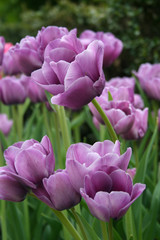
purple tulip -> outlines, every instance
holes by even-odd
[[[14,57],[14,51],[15,47],[14,46],[12,47],[5,53],[4,54],[2,65],[4,73],[7,75],[14,75],[20,73],[20,68],[18,64],[14,58],[13,55]]]
[[[110,87],[105,87],[100,97],[96,97],[96,99],[110,121],[113,127],[117,134],[122,134],[128,132],[132,126],[134,122],[135,117],[134,114],[134,109],[131,103],[132,101],[133,103],[134,99],[133,89],[129,88],[122,87],[118,88]],[[98,121],[99,123],[104,124],[104,123],[100,115],[92,103],[89,103],[89,107],[93,115]],[[108,92],[110,92],[112,96],[113,100],[109,101],[108,98]],[[98,124],[96,121],[96,125],[98,126]],[[95,118],[94,121],[95,123]]]
[[[131,102],[135,108],[138,108],[143,109],[144,107],[144,103],[140,95],[138,94],[134,94],[135,83],[135,79],[131,77],[116,77],[111,79],[107,82],[106,81],[105,87],[111,88],[112,87],[117,88],[117,94],[116,94],[115,93],[113,98],[115,99],[116,96],[117,95],[117,99],[122,100],[122,96],[121,99],[119,97],[119,88],[123,87],[127,89],[129,88],[130,93],[131,97],[127,99],[126,97],[125,100],[127,100]],[[121,90],[121,94],[125,96],[126,96],[125,92],[129,90]]]
[[[37,50],[39,46],[38,43],[35,38],[30,36],[27,36],[21,40],[20,43],[18,43],[8,51],[12,51],[12,56],[19,68],[20,72],[21,72],[27,75],[30,75],[32,71],[33,71],[41,67],[42,65],[42,59]]]
[[[64,27],[50,26],[46,27],[42,27],[42,28],[38,33],[36,37],[36,41],[37,41],[39,46],[38,49],[39,54],[42,58],[44,61],[44,51],[46,47],[49,43],[49,42],[54,40],[60,38],[65,35],[68,34],[68,29]]]
[[[36,71],[32,73],[32,78],[41,86],[52,94],[57,96],[52,97],[52,103],[64,106],[75,109],[79,109],[84,105],[90,102],[95,96],[100,95],[104,87],[105,80],[102,68],[103,51],[103,47],[101,41],[95,41],[90,44],[86,50],[84,50],[80,42],[77,38],[74,30],[69,33],[69,34],[64,36],[60,39],[55,40],[49,43],[44,53],[45,59],[44,63],[41,69]]]
[[[17,202],[22,201],[24,200],[26,195],[28,191],[24,186],[24,185],[20,183],[11,176],[8,175],[7,176],[5,167],[1,167],[0,170],[0,199],[4,200]]]
[[[48,178],[44,178],[43,181],[43,185],[35,190],[34,191],[35,195],[42,201],[44,202],[52,208],[53,208],[60,211],[66,209],[68,209],[76,205],[80,202],[81,198],[79,193],[76,192],[71,183],[67,173],[66,170],[58,170]]]
[[[97,171],[95,170],[99,170],[107,168],[111,170],[119,168],[125,171],[127,170],[128,165],[131,155],[131,148],[128,148],[127,150],[124,154],[120,155],[120,142],[116,140],[115,145],[112,141],[107,140],[103,142],[97,142],[92,146],[88,144],[80,143],[74,144],[70,146],[67,152],[66,161],[66,169],[68,173],[71,182],[76,191],[79,192],[79,189],[84,186],[84,178],[87,174]]]
[[[5,41],[4,37],[0,36],[0,66],[2,63],[4,53]]]
[[[55,161],[52,146],[50,141],[48,137],[44,136],[41,141],[40,143],[37,141],[33,139],[24,141],[25,142],[20,142],[16,143],[5,150],[4,155],[7,165],[5,168],[5,174],[8,176],[13,178],[22,185],[29,189],[36,189],[42,182],[43,178],[48,178],[54,171]],[[9,189],[6,190],[9,191]]]
[[[46,95],[44,89],[40,86],[35,83],[32,78],[27,76],[23,75],[25,90],[26,88],[26,93],[28,97],[29,97],[31,101],[35,103],[39,102],[43,102],[47,100],[46,97]]]
[[[103,42],[104,46],[104,54],[103,63],[105,67],[107,67],[112,64],[115,59],[119,56],[122,51],[123,47],[123,45],[122,41],[118,39],[111,33],[98,32],[94,32],[90,30],[86,30],[80,34],[80,39],[85,48],[89,46],[88,45],[93,41],[96,40],[100,40]]]
[[[9,133],[13,124],[13,120],[9,120],[6,114],[0,114],[0,132],[1,130],[6,137]]]
[[[3,103],[7,105],[12,104],[23,103],[25,100],[27,96],[26,91],[24,85],[24,79],[20,77],[21,78],[17,78],[14,76],[7,76],[9,77],[5,77],[0,80],[0,99]]]
[[[56,95],[64,91],[64,78],[65,76],[70,62],[72,62],[77,54],[83,50],[79,40],[77,39],[75,31],[71,31],[68,35],[63,36],[61,39],[57,39],[49,43],[45,50],[44,56],[45,60],[42,66],[42,68],[32,73],[32,77],[35,82],[46,90],[50,92],[51,94]]]
[[[143,64],[139,67],[138,72],[134,72],[134,73],[139,80],[141,86],[148,95],[150,97],[155,99],[160,100],[160,64],[153,64],[153,65],[149,63],[144,63],[146,64]]]
[[[80,193],[85,200],[93,216],[103,221],[109,222],[110,218],[117,219],[121,218],[126,212],[130,206],[142,193],[145,189],[145,184],[138,183],[133,185],[131,177],[124,171],[120,169],[115,169],[117,170],[111,172],[100,171],[94,172],[91,176],[87,175],[85,178],[84,188],[80,188]]]
[[[114,78],[113,78],[108,81],[107,81],[105,86],[107,87],[111,87],[112,86],[118,88],[122,87],[129,88],[133,89],[134,92],[135,84],[135,79],[131,77],[116,77]]]
[[[135,118],[134,123],[131,129],[126,133],[122,135],[122,137],[128,140],[140,139],[143,138],[147,130],[148,120],[148,108],[143,109],[145,110],[135,109]]]

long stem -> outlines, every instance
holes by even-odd
[[[6,217],[6,202],[3,200],[1,200],[1,222],[2,236],[2,240],[7,240],[7,232]]]
[[[104,240],[108,240],[108,236],[107,229],[106,222],[102,221],[100,221],[102,233],[102,239]]]
[[[113,236],[112,227],[112,220],[111,218],[108,224],[108,230],[109,240],[113,240]]]
[[[53,113],[53,118],[55,130],[56,147],[57,158],[58,162],[58,168],[62,168],[61,169],[64,167],[63,159],[61,155],[61,139],[59,126],[58,117],[54,111]]]
[[[71,209],[71,210],[79,227],[83,236],[83,240],[87,240],[87,236],[86,235],[85,230],[81,221],[74,208]]]
[[[104,122],[107,127],[109,134],[113,142],[116,142],[114,141],[118,140],[118,138],[108,118],[99,104],[95,98],[92,100],[92,102],[93,104],[101,116]]]
[[[82,239],[79,234],[70,222],[63,213],[64,212],[61,212],[51,208],[51,209],[61,222],[66,228],[72,236],[73,236],[74,240],[82,240]]]
[[[137,169],[138,169],[139,159],[138,160],[138,155],[137,142],[135,141],[133,141],[133,150],[135,151],[133,151],[135,159],[135,164]]]
[[[1,200],[0,204],[1,202],[1,224],[2,236],[2,240],[7,240],[7,231],[6,216],[6,202],[3,200]],[[4,165],[4,161],[3,152],[1,146],[0,147],[0,166],[3,166]]]
[[[64,144],[64,145],[66,152],[71,143],[70,138],[69,129],[67,123],[67,119],[65,113],[64,107],[60,106],[56,106],[55,104],[56,111],[57,111],[60,124],[61,131]]]
[[[29,215],[28,206],[28,202],[26,198],[25,201],[23,203],[24,217],[25,225],[26,235],[26,239],[29,240],[30,240],[30,226]]]

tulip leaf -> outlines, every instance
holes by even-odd
[[[158,214],[160,207],[160,200],[159,202],[160,196],[160,180],[157,184],[153,193],[152,202],[151,200],[151,205],[149,213],[148,224],[146,228],[145,229],[144,235],[144,239],[150,240],[155,239],[155,227],[157,220]]]
[[[54,104],[51,103],[51,99],[53,95],[51,94],[47,91],[45,91],[46,96],[49,104],[50,106],[53,110],[54,111],[56,111],[54,107]]]
[[[8,145],[5,137],[2,131],[0,131],[0,144],[2,144],[4,151],[8,146]]]
[[[109,90],[108,93],[108,101],[112,101],[113,99],[112,95],[111,94]]]
[[[158,125],[156,124],[154,131],[149,143],[147,148],[139,164],[139,166],[137,170],[136,175],[134,179],[134,182],[141,182],[143,183],[144,181],[147,168],[147,167],[149,160],[150,155],[152,151],[151,152],[154,143],[156,139],[158,129]]]
[[[77,213],[76,213],[78,216],[80,220],[82,225],[83,225],[84,230],[87,237],[87,240],[100,240],[100,238],[99,238],[94,230],[89,224],[83,216]]]

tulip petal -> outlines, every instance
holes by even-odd
[[[0,177],[0,199],[9,201],[13,201],[17,202],[22,201],[24,200],[27,193],[27,190],[18,182],[13,178],[10,176],[4,175],[6,174],[1,174]]]

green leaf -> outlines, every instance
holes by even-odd
[[[83,216],[78,213],[76,213],[78,216],[82,224],[86,235],[88,240],[100,240],[100,239],[97,235],[93,228],[91,227]]]
[[[109,90],[108,93],[108,101],[112,101],[113,99],[112,95],[111,94]]]
[[[144,239],[150,240],[155,239],[155,228],[157,220],[157,218],[159,215],[160,203],[159,198],[160,200],[160,180],[157,184],[153,193],[152,202],[151,200],[151,205],[149,213],[148,224],[145,230],[144,235]]]
[[[144,181],[147,168],[147,166],[149,162],[150,155],[152,150],[153,145],[156,139],[158,129],[158,125],[156,125],[152,136],[145,152],[144,155],[139,164],[139,166],[137,170],[136,175],[134,179],[135,184],[137,182],[141,182],[143,183]]]

